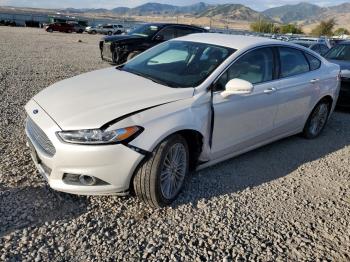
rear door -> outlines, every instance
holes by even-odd
[[[299,49],[291,47],[278,47],[280,62],[280,78],[278,90],[278,98],[279,104],[275,122],[275,130],[280,134],[292,132],[302,128],[305,123],[305,116],[307,116],[311,102],[315,93],[315,89],[319,88],[319,74],[317,69],[319,68],[320,64],[316,65],[311,65],[311,62],[309,61],[305,52]]]

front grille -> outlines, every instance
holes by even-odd
[[[39,147],[39,149],[47,155],[51,157],[55,155],[56,151],[55,147],[47,136],[42,130],[39,126],[36,125],[34,121],[30,118],[28,116],[26,123],[26,129],[28,134],[30,138],[35,144],[35,145]]]
[[[111,44],[110,42],[104,42],[103,49],[103,57],[107,59],[112,59]]]

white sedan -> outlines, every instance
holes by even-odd
[[[178,196],[190,170],[201,169],[285,137],[300,133],[308,139],[316,138],[324,128],[335,106],[339,91],[339,66],[328,62],[313,51],[290,43],[261,38],[218,34],[195,34],[163,43],[143,53],[122,66],[104,69],[84,74],[56,83],[37,94],[25,107],[28,115],[26,122],[26,132],[33,159],[40,173],[45,177],[52,188],[60,191],[82,195],[102,195],[115,194],[124,195],[133,190],[140,199],[153,206],[160,207],[169,204]]]

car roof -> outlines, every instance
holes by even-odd
[[[310,46],[315,44],[319,44],[320,43],[309,41],[305,41],[297,40],[293,40],[291,41],[290,42],[290,43],[299,44],[306,44],[310,45]]]
[[[218,45],[238,50],[243,49],[248,47],[265,45],[274,44],[279,44],[292,46],[294,45],[281,41],[267,38],[250,36],[236,35],[223,34],[217,33],[202,33],[198,34],[192,34],[182,37],[173,40],[181,40],[188,41],[197,42],[215,45]]]

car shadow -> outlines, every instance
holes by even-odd
[[[218,164],[214,166],[196,172],[189,177],[182,192],[177,200],[173,203],[173,207],[191,203],[196,206],[199,200],[208,200],[215,197],[241,191],[247,188],[252,188],[288,175],[305,164],[319,159],[350,145],[350,128],[346,121],[350,121],[350,116],[346,113],[340,112],[336,112],[330,120],[327,126],[319,138],[312,140],[305,139],[300,136],[295,136],[278,141],[271,144]]]
[[[48,222],[59,219],[70,219],[86,212],[87,208],[87,201],[85,197],[79,197],[72,195],[60,193],[52,190],[47,186],[40,187],[7,188],[0,185],[0,238],[5,235],[15,230],[21,229],[26,227],[39,226]]]

